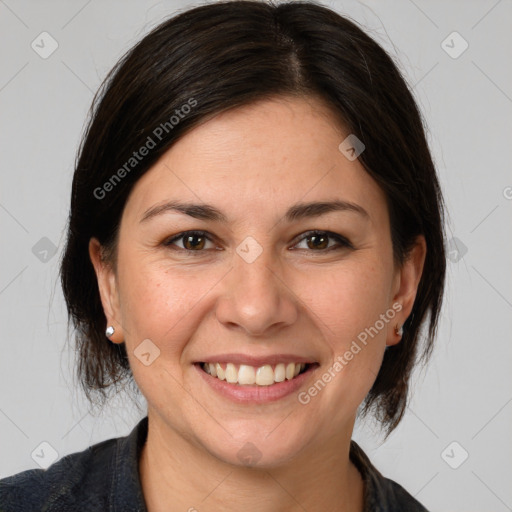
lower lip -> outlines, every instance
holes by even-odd
[[[252,403],[257,404],[273,402],[283,398],[297,391],[311,376],[319,365],[310,365],[305,372],[290,380],[288,380],[268,386],[248,385],[242,385],[229,383],[212,376],[204,371],[198,362],[194,366],[206,383],[219,393],[235,402],[242,403]]]

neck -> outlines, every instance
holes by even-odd
[[[142,451],[139,463],[140,478],[148,512],[166,512],[170,509],[194,512],[202,512],[223,510],[227,512],[243,510],[249,512],[257,512],[271,510],[278,512],[319,511],[363,512],[363,482],[360,474],[349,458],[351,431],[349,435],[337,436],[322,443],[322,447],[312,446],[286,465],[266,468],[235,466],[221,460],[168,427],[156,415],[148,418],[148,437]]]

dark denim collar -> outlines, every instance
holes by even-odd
[[[139,472],[139,462],[142,449],[147,439],[148,425],[148,417],[146,416],[138,423],[128,436],[118,439],[115,457],[115,469],[112,484],[110,500],[110,508],[109,512],[147,512],[142,489]]]
[[[353,440],[351,440],[350,451],[350,459],[362,475],[364,489],[363,493],[364,499],[364,503],[363,512],[386,512],[390,509],[387,505],[388,501],[387,492],[387,485],[383,485],[388,481],[373,465],[361,447]]]

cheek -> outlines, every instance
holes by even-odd
[[[314,293],[309,292],[309,298],[312,310],[322,319],[326,334],[331,340],[331,346],[344,345],[347,341],[356,337],[360,332],[374,324],[379,317],[383,313],[390,307],[389,300],[391,285],[390,275],[391,267],[386,261],[380,261],[376,258],[372,260],[364,258],[356,259],[337,269],[331,269],[316,276],[315,281],[316,285]],[[307,287],[311,288],[310,282]]]
[[[126,345],[131,368],[136,382],[146,399],[158,410],[164,410],[181,399],[182,389],[175,383],[183,378],[180,362],[188,341],[193,335],[193,323],[199,321],[194,316],[200,308],[195,308],[206,290],[194,282],[194,278],[180,272],[171,272],[157,264],[145,262],[143,258],[130,260],[126,258],[123,266],[119,265],[120,280],[123,284],[121,291],[121,311]],[[146,365],[143,359],[138,358],[149,351],[150,364]]]
[[[332,361],[338,363],[331,373],[337,375],[332,380],[338,382],[331,389],[338,389],[338,399],[343,401],[354,400],[354,407],[362,400],[371,387],[380,368],[388,330],[393,328],[393,318],[395,313],[389,302],[391,284],[389,262],[374,260],[376,261],[355,263],[324,277],[324,293],[318,294],[314,309],[315,314],[321,319],[320,328],[330,350]]]
[[[177,364],[188,341],[193,335],[202,314],[207,292],[212,289],[223,275],[217,270],[198,272],[192,265],[178,269],[169,267],[168,262],[151,260],[135,253],[131,256],[125,255],[124,261],[119,263],[120,282],[122,283],[121,294],[121,309],[123,324],[127,332],[125,337],[127,345],[134,349],[143,340],[148,338],[156,344],[169,364]]]

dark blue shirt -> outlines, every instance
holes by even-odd
[[[147,512],[140,480],[138,467],[141,450],[147,438],[148,420],[147,415],[136,426],[128,436],[107,440],[94,445],[81,452],[70,454],[57,461],[46,470],[36,469],[28,470],[0,480],[0,512]],[[372,464],[361,448],[352,439],[350,451],[350,458],[362,475],[364,483],[364,512],[429,512],[397,483],[384,477]]]

